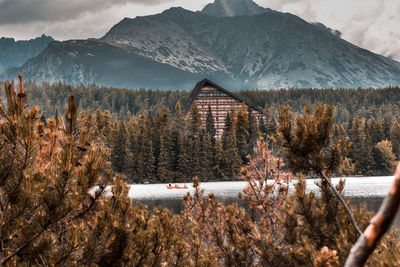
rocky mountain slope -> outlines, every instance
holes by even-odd
[[[206,5],[201,12],[201,13],[219,17],[230,17],[248,15],[253,15],[257,14],[264,13],[266,9],[261,7],[251,0],[215,0],[215,2]]]
[[[6,38],[4,37],[0,38],[0,74],[6,68],[22,66],[28,59],[35,57],[41,53],[48,45],[51,42],[55,40],[52,37],[44,35],[35,39],[20,41],[16,41],[12,38]]]
[[[189,89],[188,84],[193,85],[200,78],[207,77],[231,89],[256,88],[265,89],[285,87],[378,87],[400,84],[400,63],[360,48],[341,39],[339,33],[318,24],[311,24],[294,15],[283,13],[260,7],[250,0],[217,0],[198,13],[179,8],[172,8],[160,14],[132,19],[126,18],[114,26],[101,40],[75,41],[56,43],[50,46],[39,56],[29,61],[22,67],[7,71],[8,76],[20,72],[24,73],[25,77],[38,80],[63,80],[75,83],[95,83],[136,88],[140,87]]]

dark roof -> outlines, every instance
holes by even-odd
[[[244,103],[254,109],[262,113],[264,113],[263,109],[252,104],[240,96],[233,93],[227,90],[211,81],[207,79],[203,79],[202,81],[198,82],[192,91],[186,104],[184,109],[184,113],[187,114],[200,91],[200,90],[208,85],[217,89],[224,92],[225,93],[239,101]]]

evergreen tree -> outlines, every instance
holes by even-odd
[[[247,158],[249,154],[250,150],[250,145],[249,141],[250,137],[249,130],[249,119],[247,114],[242,107],[239,111],[237,115],[236,124],[236,140],[239,153],[240,156],[242,160],[242,162],[247,162]]]
[[[215,126],[214,119],[211,108],[209,105],[208,108],[206,120],[206,130],[207,134],[211,137],[213,145],[214,143],[215,145],[215,141],[216,131]]]
[[[352,127],[349,131],[349,138],[351,142],[351,146],[348,154],[350,158],[354,160],[355,168],[355,170],[357,174],[361,174],[366,169],[365,162],[366,151],[365,140],[365,134],[362,120],[358,119],[360,118],[355,118],[355,119],[352,123]]]
[[[115,125],[115,129],[112,140],[112,145],[111,160],[112,166],[115,171],[119,173],[125,173],[126,171],[126,167],[128,152],[128,146],[127,148],[128,140],[128,135],[125,124],[121,119],[120,121],[116,122]]]
[[[170,117],[170,112],[168,108],[164,107],[162,109],[157,112],[156,118],[154,122],[154,124],[149,131],[154,132],[153,137],[153,144],[155,161],[155,165],[158,167],[160,157],[161,149],[161,143],[166,141],[167,140],[162,140],[163,136],[168,135],[170,135],[169,131],[170,131],[171,124]],[[170,142],[168,139],[168,143],[164,145],[165,152],[170,155],[172,155],[171,146]]]
[[[268,105],[266,105],[264,111],[264,112],[266,115],[266,122],[265,126],[266,128],[266,132],[267,136],[268,136],[272,135],[276,133],[277,125],[277,123],[271,109]]]
[[[128,148],[127,169],[127,173],[128,181],[132,183],[133,182],[137,183],[142,182],[138,173],[138,163],[140,152],[140,141],[138,140],[140,133],[139,121],[142,120],[142,116],[138,118],[131,118],[128,125]]]
[[[199,135],[202,125],[201,119],[201,115],[195,102],[191,107],[190,112],[189,131],[191,138],[194,138],[195,135]]]
[[[140,131],[137,141],[138,139],[139,145],[138,143],[139,150],[137,156],[136,154],[137,160],[137,172],[138,178],[142,181],[156,181],[155,176],[155,161],[153,143],[152,137],[153,137],[152,131],[154,123],[152,117],[149,112],[144,118],[143,116],[139,122]]]
[[[364,173],[368,175],[374,175],[376,170],[376,166],[375,159],[377,155],[377,152],[374,141],[374,138],[378,138],[371,136],[375,133],[368,128],[368,123],[364,121],[364,132],[365,136],[364,141],[362,144],[362,149],[363,153],[361,159],[361,167],[359,164],[359,170]],[[378,133],[379,131],[379,126],[378,128]]]
[[[393,151],[397,158],[398,159],[400,159],[400,123],[399,123],[396,121],[395,121],[390,131],[390,138],[393,145]]]
[[[169,182],[173,180],[174,172],[174,157],[172,153],[173,152],[171,148],[171,136],[169,132],[170,131],[165,130],[161,137],[160,151],[159,156],[157,169],[157,173],[158,181],[163,182]]]
[[[190,148],[187,140],[186,123],[181,106],[179,101],[178,101],[175,108],[175,117],[173,121],[172,130],[173,141],[175,154],[174,163],[174,177],[173,181],[181,181],[186,179],[189,175],[187,166],[189,161],[189,154]]]
[[[225,179],[230,180],[234,179],[237,177],[240,167],[242,164],[242,160],[240,156],[238,151],[236,137],[235,128],[234,111],[227,114],[225,125],[226,125],[226,129],[224,131],[222,138],[223,158],[219,159],[220,165],[220,169],[221,169]]]
[[[226,172],[226,168],[224,168],[225,160],[225,155],[221,139],[217,139],[214,148],[215,153],[214,156],[214,165],[212,170],[213,174],[213,177],[219,180],[229,180],[229,177],[225,178],[226,176],[224,172],[225,170]]]
[[[394,154],[393,153],[392,146],[391,142],[387,140],[384,140],[380,142],[375,145],[377,151],[376,156],[375,162],[376,160],[376,170],[379,171],[379,174],[386,175],[390,175],[394,172],[396,165],[396,158]]]
[[[204,134],[202,139],[201,164],[201,176],[203,181],[213,180],[217,177],[214,177],[213,169],[214,169],[216,163],[215,158],[215,143],[213,146],[213,141],[212,137],[208,134]]]
[[[260,131],[258,125],[257,120],[254,116],[250,107],[248,107],[248,112],[247,110],[249,125],[249,131],[248,129],[249,137],[248,142],[249,146],[248,150],[248,154],[252,154],[253,150],[254,147],[259,139],[260,135]]]

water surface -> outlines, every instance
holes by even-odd
[[[363,202],[366,203],[368,210],[377,212],[384,198],[388,193],[394,179],[394,176],[385,176],[383,177],[349,177],[345,178],[345,188],[344,192],[345,196],[351,198],[353,204],[357,205]],[[183,207],[183,198],[188,192],[193,193],[195,189],[188,182],[188,189],[167,189],[167,184],[135,184],[130,187],[129,196],[132,200],[141,202],[152,208],[156,206],[163,206],[169,208],[175,213],[179,213]],[[244,189],[247,184],[245,181],[236,181],[232,182],[210,182],[200,183],[200,187],[205,190],[205,194],[214,193],[219,200],[226,203],[240,202],[237,196]],[[307,190],[316,192],[318,188],[315,184],[319,179],[306,179]],[[398,213],[393,224],[397,227],[400,227],[400,213]],[[332,184],[338,184],[340,178],[332,178]]]

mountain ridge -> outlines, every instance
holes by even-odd
[[[7,71],[6,77],[22,71],[28,79],[68,80],[73,83],[96,83],[110,85],[111,82],[133,88],[150,87],[162,89],[183,88],[187,89],[188,84],[195,84],[199,79],[206,78],[212,79],[228,88],[235,89],[251,88],[268,89],[287,87],[318,87],[327,88],[350,87],[374,87],[395,86],[400,84],[400,63],[358,47],[340,38],[341,34],[321,24],[311,24],[294,15],[263,8],[263,12],[246,15],[240,7],[236,11],[237,16],[210,15],[203,11],[193,12],[179,7],[168,9],[159,14],[131,19],[125,18],[115,25],[101,38],[95,42],[80,40],[75,42],[69,41],[67,46],[59,45],[52,47],[52,53],[44,52],[21,67]],[[94,63],[93,57],[98,57],[110,68],[108,73]],[[238,0],[217,0],[210,6],[218,9],[218,3],[228,2],[235,6]],[[122,61],[121,65],[129,69],[124,70],[114,65]],[[141,64],[146,65],[146,74],[140,68]],[[130,58],[132,62],[125,62],[122,58]],[[69,72],[61,70],[64,64]],[[142,73],[142,79],[134,72]],[[73,54],[84,55],[81,59]],[[87,49],[92,49],[97,53],[92,53]],[[151,81],[158,79],[164,83]],[[243,3],[255,3],[250,0]]]
[[[215,2],[207,4],[201,11],[201,13],[206,14],[213,16],[224,17],[230,17],[248,15],[253,15],[262,13],[266,11],[266,9],[260,6],[251,0],[215,0]]]
[[[19,40],[17,41],[13,38],[0,37],[0,74],[6,69],[11,67],[15,67],[22,66],[27,60],[36,56],[40,54],[47,46],[50,43],[55,40],[51,36],[47,36],[43,34],[41,36],[33,39],[27,40]]]

